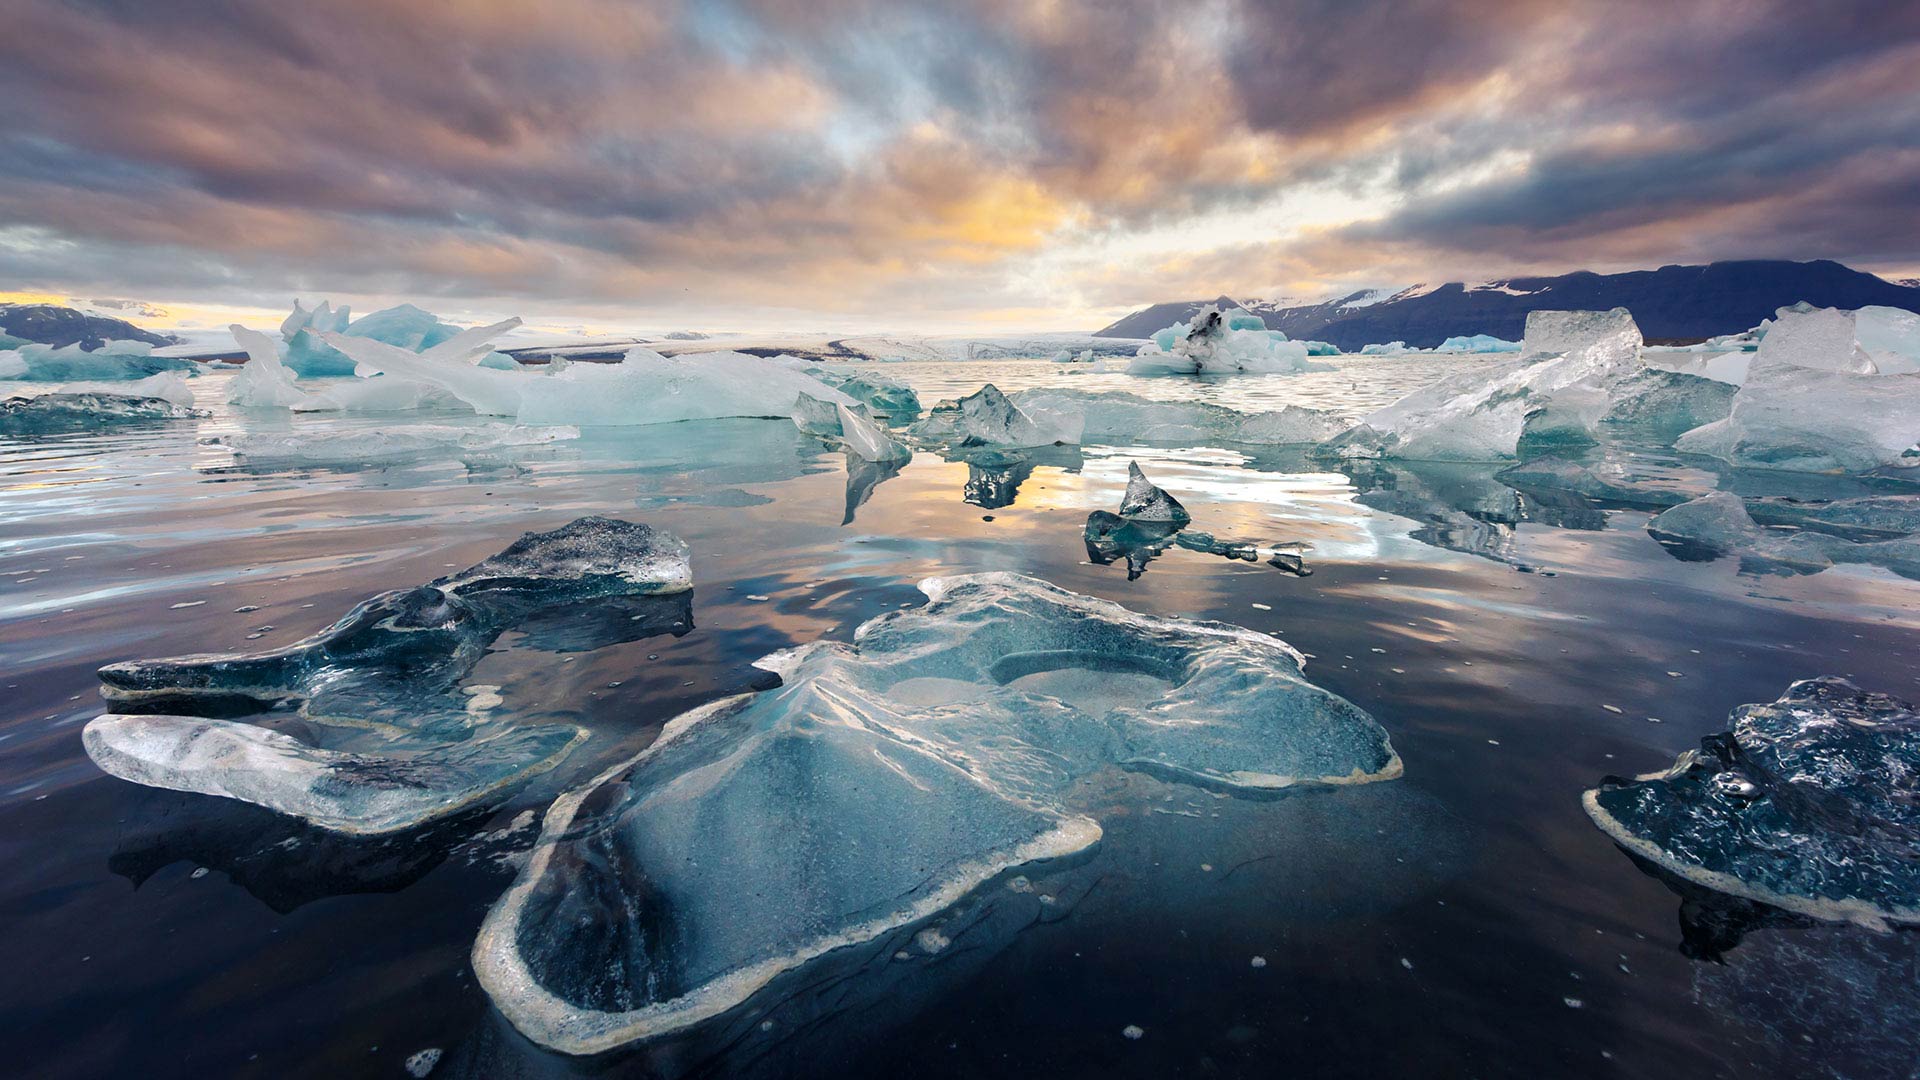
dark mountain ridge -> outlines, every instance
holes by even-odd
[[[0,334],[10,338],[60,347],[77,343],[85,350],[96,350],[107,340],[134,340],[157,346],[174,345],[175,339],[142,329],[124,320],[88,314],[72,308],[47,304],[0,304]]]
[[[1351,352],[1369,344],[1400,340],[1412,347],[1430,348],[1453,336],[1487,334],[1514,341],[1522,336],[1527,312],[1540,309],[1593,310],[1627,307],[1649,340],[1695,340],[1749,329],[1781,308],[1803,300],[1818,306],[1848,308],[1882,305],[1920,312],[1920,286],[1890,282],[1832,261],[1745,260],[1609,274],[1584,271],[1555,276],[1520,277],[1471,286],[1456,282],[1433,288],[1417,286],[1377,301],[1372,292],[1359,292],[1317,304],[1280,307],[1254,301],[1247,309],[1296,340],[1324,340]],[[1225,296],[1217,300],[1165,303],[1146,308],[1097,331],[1095,336],[1146,337],[1211,303],[1232,302]]]

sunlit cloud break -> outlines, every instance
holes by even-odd
[[[561,0],[534,8],[472,0],[401,6],[364,0],[176,5],[11,0],[0,58],[0,288],[16,294],[137,298],[173,313],[283,309],[291,297],[429,301],[452,316],[518,313],[553,325],[733,328],[1090,328],[1128,307],[1181,296],[1319,296],[1359,287],[1738,258],[1832,258],[1897,277],[1920,274],[1920,9],[1911,5],[1782,3],[1565,5],[1454,0],[1394,4],[1210,3],[650,3]]]

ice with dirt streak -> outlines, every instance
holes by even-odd
[[[1284,333],[1267,329],[1260,317],[1239,308],[1222,309],[1210,305],[1186,321],[1159,330],[1138,352],[1125,370],[1133,375],[1216,375],[1290,373],[1329,369],[1310,360],[1310,349],[1306,343],[1290,341]]]

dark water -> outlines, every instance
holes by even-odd
[[[443,1048],[436,1076],[713,1075],[1914,1076],[1920,968],[1913,935],[1782,924],[1678,891],[1640,869],[1586,821],[1577,797],[1604,775],[1662,768],[1742,703],[1772,700],[1791,680],[1824,673],[1911,698],[1920,638],[1920,585],[1860,567],[1795,578],[1744,573],[1736,562],[1680,562],[1645,534],[1646,511],[1520,497],[1471,466],[1326,471],[1285,452],[1087,446],[992,476],[924,453],[896,476],[860,475],[785,424],[746,420],[605,432],[504,458],[359,467],[241,468],[197,437],[287,420],[221,417],[93,438],[0,440],[0,949],[0,1058],[16,1076],[398,1075],[414,1051]],[[1248,802],[1131,774],[1104,779],[1103,844],[1081,861],[1029,871],[1033,893],[991,885],[941,921],[954,944],[931,957],[908,947],[914,927],[781,980],[731,1018],[643,1049],[581,1061],[539,1051],[493,1012],[467,961],[479,921],[511,880],[552,796],[647,744],[674,714],[753,683],[752,659],[920,601],[920,577],[990,569],[1018,570],[1143,611],[1224,619],[1280,635],[1312,657],[1307,674],[1378,717],[1407,765],[1401,781]],[[232,801],[147,790],[101,775],[81,752],[79,728],[100,710],[93,669],[109,660],[275,646],[317,630],[375,591],[421,583],[588,512],[638,519],[678,532],[695,550],[694,631],[567,654],[510,631],[468,679],[501,688],[506,712],[529,723],[565,718],[594,732],[573,758],[499,809],[397,841],[348,844]],[[1116,504],[1132,456],[1218,537],[1308,543],[1309,578],[1174,548],[1130,582],[1123,566],[1090,565],[1079,532],[1088,511]],[[913,374],[937,396],[989,376],[1005,385],[1048,372],[954,365]],[[1347,398],[1356,409],[1385,394],[1359,370]]]

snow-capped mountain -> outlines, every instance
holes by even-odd
[[[1828,260],[1805,262],[1751,260],[1602,275],[1586,271],[1550,277],[1519,277],[1470,285],[1458,282],[1360,291],[1310,304],[1277,305],[1254,302],[1242,305],[1294,339],[1328,341],[1350,352],[1372,343],[1402,340],[1415,347],[1431,347],[1452,336],[1485,334],[1516,341],[1522,336],[1527,312],[1538,309],[1606,310],[1620,305],[1629,309],[1649,340],[1697,340],[1751,328],[1779,308],[1803,300],[1821,306],[1852,308],[1881,304],[1920,312],[1920,285],[1891,282]],[[1207,304],[1238,304],[1224,296],[1212,300],[1163,303],[1134,313],[1095,333],[1099,336],[1144,338],[1161,328],[1186,319]]]

